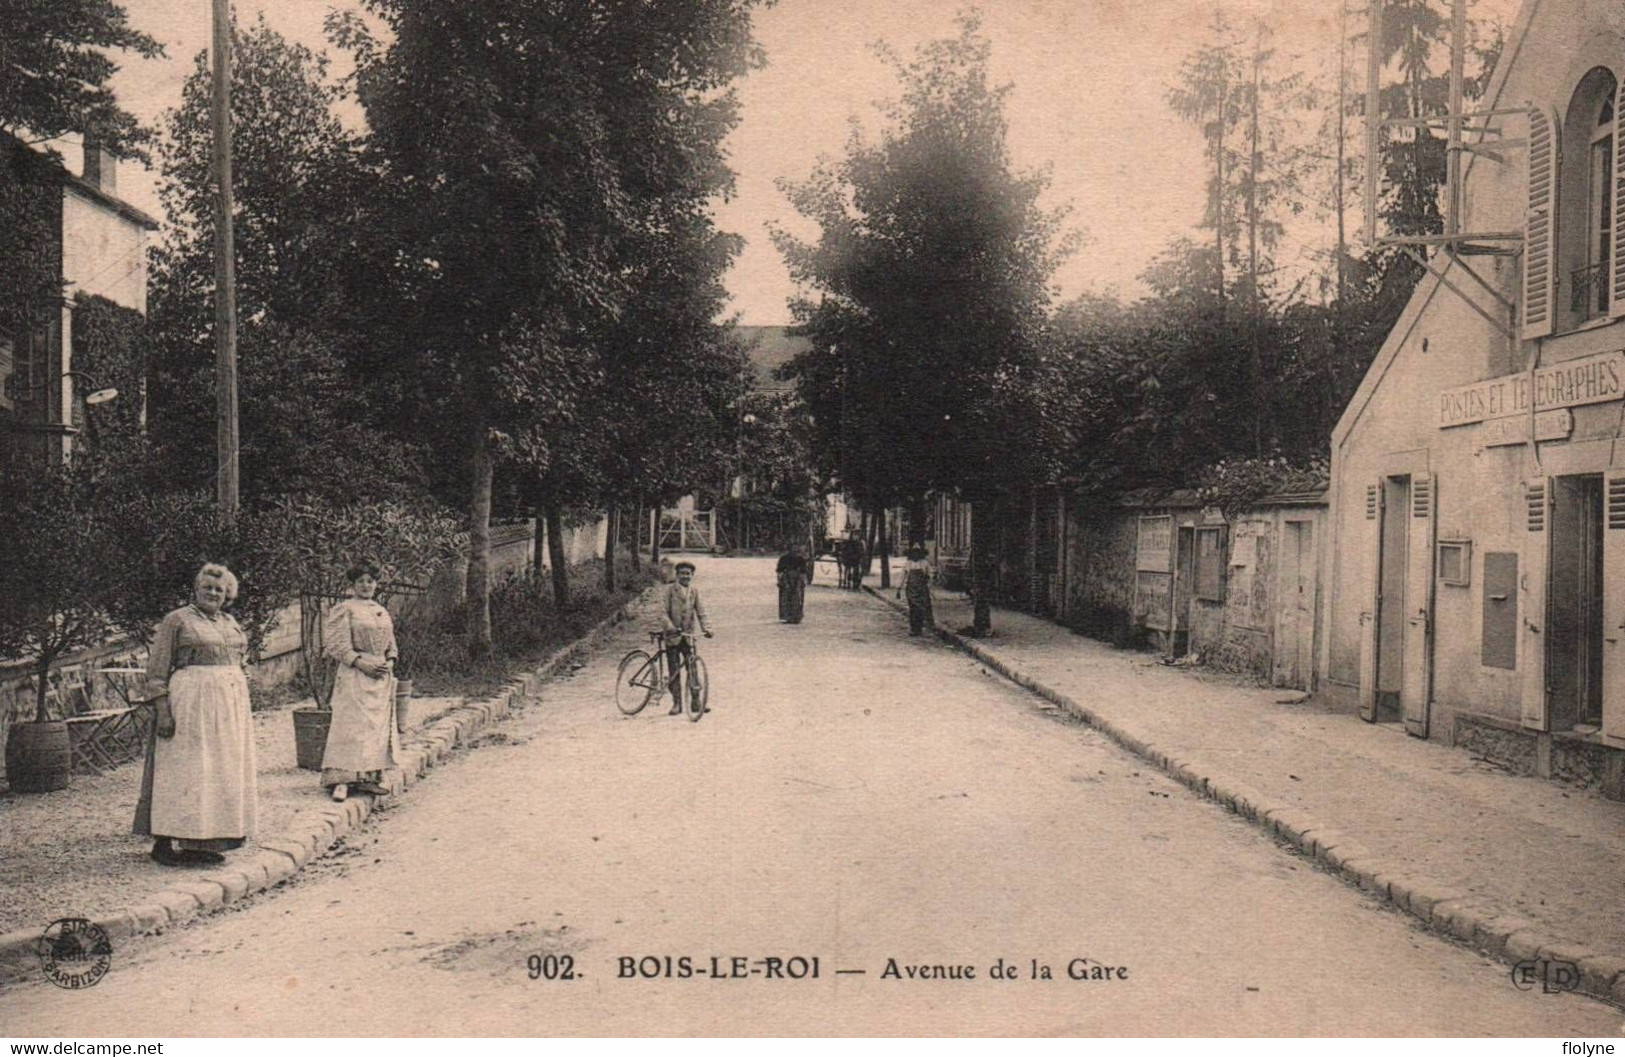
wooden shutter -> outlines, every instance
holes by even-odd
[[[1619,245],[1622,232],[1621,210],[1625,208],[1625,79],[1617,85],[1614,111],[1615,123],[1613,134],[1613,176],[1610,247],[1612,256],[1611,269],[1611,293],[1609,311],[1611,317],[1625,316],[1625,253]]]
[[[1366,548],[1368,559],[1367,570],[1371,585],[1368,597],[1368,608],[1360,613],[1359,715],[1369,723],[1377,720],[1377,634],[1382,580],[1383,486],[1380,479],[1367,486],[1365,513],[1370,535]]]
[[[1520,590],[1523,631],[1521,635],[1518,662],[1522,669],[1522,725],[1535,730],[1548,730],[1545,633],[1547,616],[1552,478],[1538,477],[1525,481],[1525,527]]]
[[[1405,573],[1406,606],[1401,687],[1401,707],[1407,732],[1418,737],[1427,737],[1429,704],[1431,693],[1431,648],[1433,613],[1433,576],[1435,556],[1436,478],[1426,472],[1411,477],[1411,507],[1407,521],[1407,563]]]
[[[1558,170],[1558,123],[1555,110],[1545,113],[1532,108],[1529,113],[1528,194],[1524,259],[1522,337],[1528,339],[1549,335],[1553,328],[1555,280],[1557,180]]]
[[[1610,744],[1625,746],[1625,470],[1615,469],[1605,475],[1605,505],[1603,597],[1604,642],[1602,705],[1602,733]]]

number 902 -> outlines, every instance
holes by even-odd
[[[572,955],[547,955],[531,954],[527,960],[528,977],[532,980],[544,979],[550,981],[576,979]]]

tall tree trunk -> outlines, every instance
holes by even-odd
[[[989,635],[992,631],[991,607],[990,600],[995,549],[994,530],[995,515],[994,504],[989,497],[972,502],[971,513],[971,575],[973,610],[972,634],[979,637]]]
[[[470,521],[470,538],[466,585],[470,608],[468,638],[468,648],[471,659],[481,661],[490,657],[493,651],[490,599],[490,517],[494,468],[484,416],[478,415],[475,424],[469,517]]]
[[[876,513],[866,513],[866,542],[863,571],[866,578],[871,573],[875,556],[879,546],[880,528],[880,515]]]
[[[606,538],[604,558],[604,590],[611,595],[616,591],[615,556],[618,539],[618,508],[612,503],[606,507]]]
[[[658,567],[661,560],[661,531],[664,506],[662,500],[656,500],[653,505],[651,539],[651,563]]]
[[[1039,489],[1034,485],[1029,492],[1026,571],[1028,583],[1028,613],[1040,614],[1044,611],[1041,602],[1042,593],[1040,582],[1040,546]]]
[[[887,511],[883,505],[880,514],[880,539],[881,589],[891,589],[890,550],[890,533],[887,526]]]
[[[645,504],[641,496],[636,503],[634,519],[632,525],[630,554],[631,566],[635,572],[641,569],[641,527],[644,521]]]
[[[571,600],[562,524],[562,511],[559,503],[550,497],[544,506],[547,542],[553,582],[555,607],[560,613],[569,609]]]
[[[546,565],[545,554],[545,521],[542,506],[543,501],[538,489],[531,489],[530,502],[533,514],[533,532],[531,577],[539,580]]]

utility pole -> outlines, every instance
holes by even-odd
[[[213,0],[213,81],[212,104],[214,132],[216,291],[217,499],[220,516],[229,522],[237,516],[239,501],[235,270],[231,154],[230,88],[231,84],[231,27],[230,0]]]
[[[1447,214],[1444,220],[1445,234],[1452,237],[1461,233],[1460,213],[1463,205],[1462,175],[1465,43],[1466,33],[1465,0],[1454,0],[1452,11],[1452,57],[1449,87],[1449,105],[1447,159]],[[1448,252],[1454,254],[1457,248],[1455,242],[1447,243]]]
[[[1378,238],[1377,215],[1377,186],[1381,176],[1380,139],[1379,132],[1381,121],[1380,81],[1382,66],[1382,0],[1370,0],[1367,42],[1367,96],[1365,118],[1366,146],[1365,215],[1365,237],[1368,249],[1375,249]]]
[[[1346,273],[1345,260],[1347,252],[1345,202],[1345,180],[1346,146],[1345,130],[1347,75],[1348,6],[1340,1],[1336,135],[1336,167],[1334,188],[1335,208],[1337,219],[1336,294],[1338,307],[1336,332],[1340,337],[1342,315],[1346,308]]]
[[[1255,456],[1261,457],[1263,453],[1262,441],[1266,408],[1263,378],[1261,338],[1261,305],[1258,236],[1259,221],[1258,188],[1261,176],[1260,121],[1261,68],[1265,60],[1264,43],[1264,23],[1260,20],[1254,24],[1255,38],[1252,60],[1252,80],[1249,98],[1249,158],[1246,191],[1246,203],[1248,234],[1249,329],[1249,362],[1253,409],[1252,422]]]

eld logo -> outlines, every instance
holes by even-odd
[[[1577,966],[1572,962],[1548,959],[1537,959],[1518,962],[1511,971],[1512,982],[1520,991],[1531,991],[1538,985],[1544,994],[1557,994],[1575,990],[1580,984],[1580,974]]]

